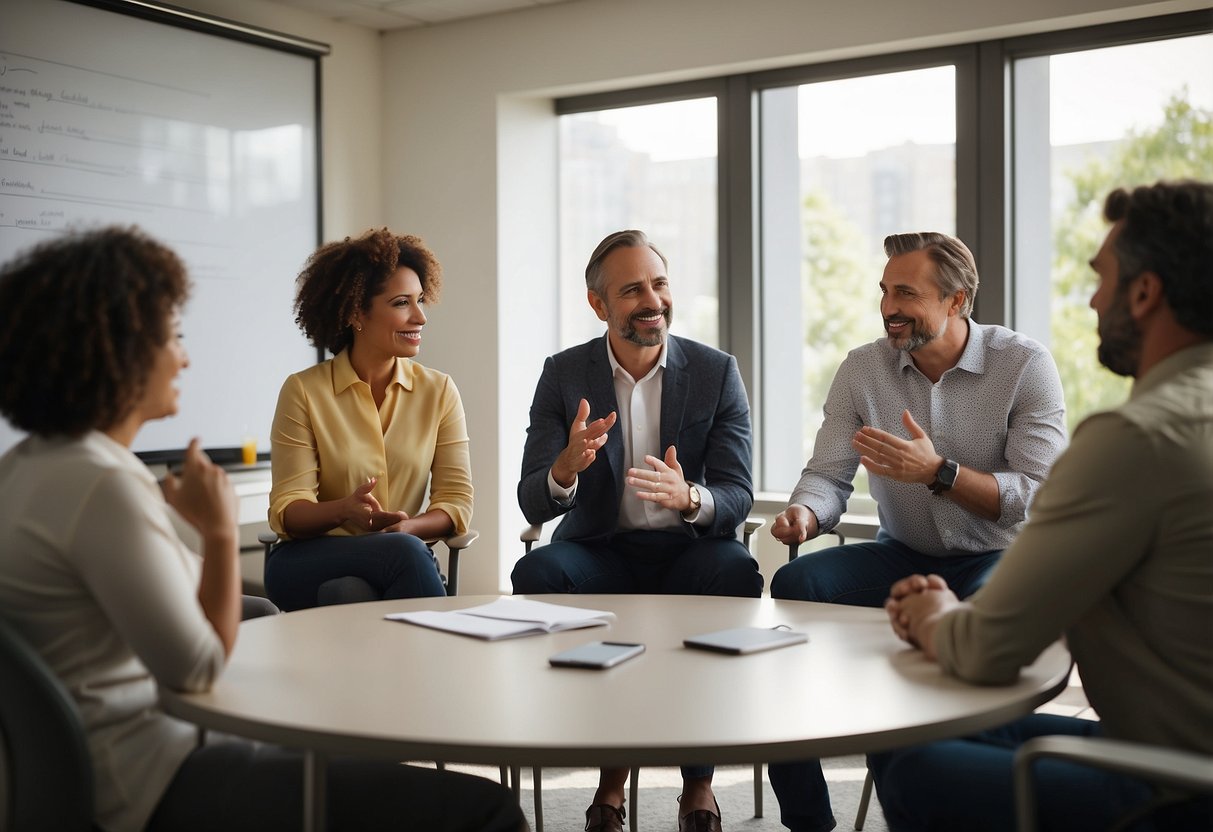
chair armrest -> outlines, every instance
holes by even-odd
[[[278,542],[279,537],[276,533],[272,532],[262,532],[258,533],[257,538],[258,542],[263,546],[265,555],[268,556],[273,545]]]
[[[1047,736],[1032,739],[1021,746],[1015,757],[1015,777],[1025,776],[1032,763],[1043,757],[1052,757],[1111,771],[1132,775],[1149,781],[1182,789],[1213,793],[1213,758],[1193,752],[1099,737]]]
[[[524,543],[531,544],[537,542],[540,538],[542,530],[542,524],[531,524],[522,530],[519,537],[520,541]]]
[[[743,524],[743,545],[748,549],[752,551],[752,537],[755,532],[763,527],[766,523],[765,518],[751,516],[746,518]]]
[[[834,528],[827,532],[822,532],[821,535],[829,534],[837,537],[839,546],[846,545],[847,535],[851,535],[863,539],[875,539],[876,534],[879,530],[879,522],[877,518],[864,515],[843,515],[840,521]],[[798,545],[794,544],[789,544],[789,562],[795,560],[799,555]]]
[[[1036,807],[1030,774],[1032,764],[1043,757],[1056,758],[1092,767],[1129,775],[1154,783],[1192,792],[1213,793],[1213,757],[1187,751],[1097,737],[1047,736],[1032,739],[1024,743],[1015,754],[1013,774],[1019,832],[1029,832],[1036,829]]]
[[[449,551],[458,551],[466,549],[479,538],[479,531],[474,529],[470,529],[463,534],[442,538]]]
[[[458,595],[459,571],[459,563],[461,551],[468,548],[479,536],[478,530],[470,529],[462,535],[454,535],[442,539],[448,550],[446,586],[449,595]]]

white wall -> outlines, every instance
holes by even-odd
[[[309,13],[260,0],[186,0],[175,5],[223,18],[329,44],[333,52],[322,60],[322,150],[323,226],[326,240],[356,234],[375,225],[383,225],[383,190],[380,160],[383,137],[383,76],[380,68],[381,34],[361,26],[340,24]]]
[[[377,224],[425,236],[445,266],[444,302],[432,310],[422,361],[452,374],[463,394],[469,425],[477,497],[474,524],[483,535],[466,559],[462,579],[464,592],[495,592],[509,587],[509,570],[520,551],[516,533],[524,525],[514,497],[529,404],[544,356],[556,349],[556,281],[577,286],[581,275],[556,275],[556,134],[551,97],[1010,36],[1203,8],[1196,0],[1139,3],[1093,0],[1022,0],[1016,3],[973,3],[966,0],[870,0],[845,4],[832,0],[588,0],[378,35],[259,0],[187,0],[192,8],[333,43],[333,55],[325,60],[324,141],[326,234],[331,238]],[[762,562],[777,563],[782,553],[768,546]]]

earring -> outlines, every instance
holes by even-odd
[[[355,326],[356,330],[356,331],[360,333],[362,331],[362,327],[360,324]]]

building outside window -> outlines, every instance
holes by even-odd
[[[932,229],[960,236],[974,251],[982,277],[975,320],[1014,327],[1050,346],[1061,372],[1071,430],[1087,413],[1122,402],[1128,384],[1097,365],[1095,315],[1087,306],[1095,278],[1087,263],[1107,230],[1101,216],[1102,199],[1113,187],[1181,177],[1213,179],[1213,20],[1198,12],[1126,23],[689,83],[685,95],[669,87],[560,100],[561,347],[576,344],[602,332],[578,285],[588,255],[603,235],[622,228],[643,228],[669,257],[675,302],[674,331],[737,354],[754,405],[756,490],[788,493],[810,455],[830,382],[847,352],[884,334],[878,306],[884,235]],[[849,511],[873,512],[861,467]]]
[[[1124,401],[1130,381],[1106,371],[1096,359],[1096,314],[1087,306],[1096,281],[1087,261],[1103,239],[1102,200],[1112,188],[1183,177],[1213,180],[1213,34],[1031,56],[1013,61],[1014,250],[1015,327],[1050,346],[1059,368],[1066,397],[1068,423],[1071,431],[1084,416]]]
[[[762,489],[788,492],[798,479],[823,419],[823,406],[835,371],[850,350],[883,336],[879,284],[884,266],[883,239],[889,234],[919,229],[956,233],[956,103],[954,66],[947,65],[907,71],[875,74],[764,90],[760,97],[761,241],[761,321],[762,431],[780,440],[762,443]],[[866,471],[857,470],[855,499],[867,494]]]
[[[572,346],[602,333],[603,327],[587,304],[581,281],[587,260],[600,240],[616,230],[642,229],[669,260],[674,315],[671,332],[715,346],[719,344],[717,174],[717,132],[716,99],[710,97],[571,114],[560,117],[560,270],[561,348]]]

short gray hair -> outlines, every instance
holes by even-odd
[[[962,290],[966,294],[960,310],[960,317],[966,319],[970,317],[979,282],[978,274],[974,258],[968,247],[960,239],[938,232],[914,232],[886,236],[883,249],[889,258],[918,251],[925,251],[936,266],[936,282],[942,299]]]
[[[648,247],[661,259],[664,268],[668,271],[668,260],[649,240],[643,231],[635,230],[624,230],[610,234],[601,241],[595,249],[590,258],[585,271],[586,287],[599,296],[602,297],[603,272],[602,265],[609,253],[618,248]]]

